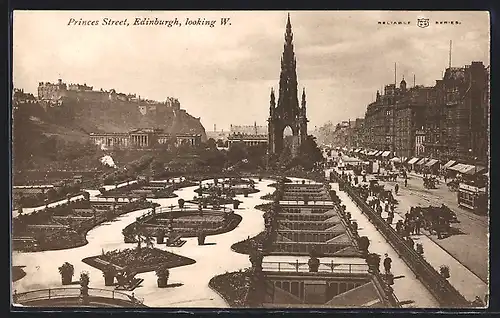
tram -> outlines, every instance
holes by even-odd
[[[460,183],[458,189],[457,195],[458,205],[469,209],[481,214],[486,214],[487,210],[487,198],[486,187],[480,188],[476,186],[470,185],[464,183]]]

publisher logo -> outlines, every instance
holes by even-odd
[[[428,18],[418,18],[417,21],[417,26],[422,28],[426,28],[427,27],[430,25],[429,20]]]

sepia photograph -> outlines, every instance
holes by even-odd
[[[489,307],[490,81],[490,13],[484,11],[48,11],[14,10],[12,21],[11,148],[11,309],[30,307],[44,309],[70,307],[76,309],[107,308],[141,310],[153,308],[376,309],[456,309],[467,311]]]

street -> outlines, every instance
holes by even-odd
[[[449,190],[445,183],[441,179],[436,189],[425,189],[423,186],[423,181],[420,177],[408,175],[408,186],[404,188],[404,181],[398,176],[399,192],[395,197],[398,201],[394,211],[403,217],[407,213],[412,206],[427,206],[431,205],[436,206],[446,205],[455,212],[460,223],[456,223],[451,225],[458,233],[442,239],[437,239],[437,235],[426,235],[486,283],[488,280],[488,252],[489,248],[488,225],[488,217],[477,215],[472,212],[458,206],[457,201],[457,193]],[[391,189],[394,195],[394,186],[397,182],[387,181],[388,182],[379,181],[380,185],[384,184],[387,190]]]

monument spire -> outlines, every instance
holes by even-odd
[[[293,35],[290,17],[288,13],[286,27],[284,48],[281,60],[281,69],[278,105],[278,107],[282,113],[285,109],[290,110],[289,114],[293,115],[297,113],[299,108],[297,85],[296,61],[293,44]]]

